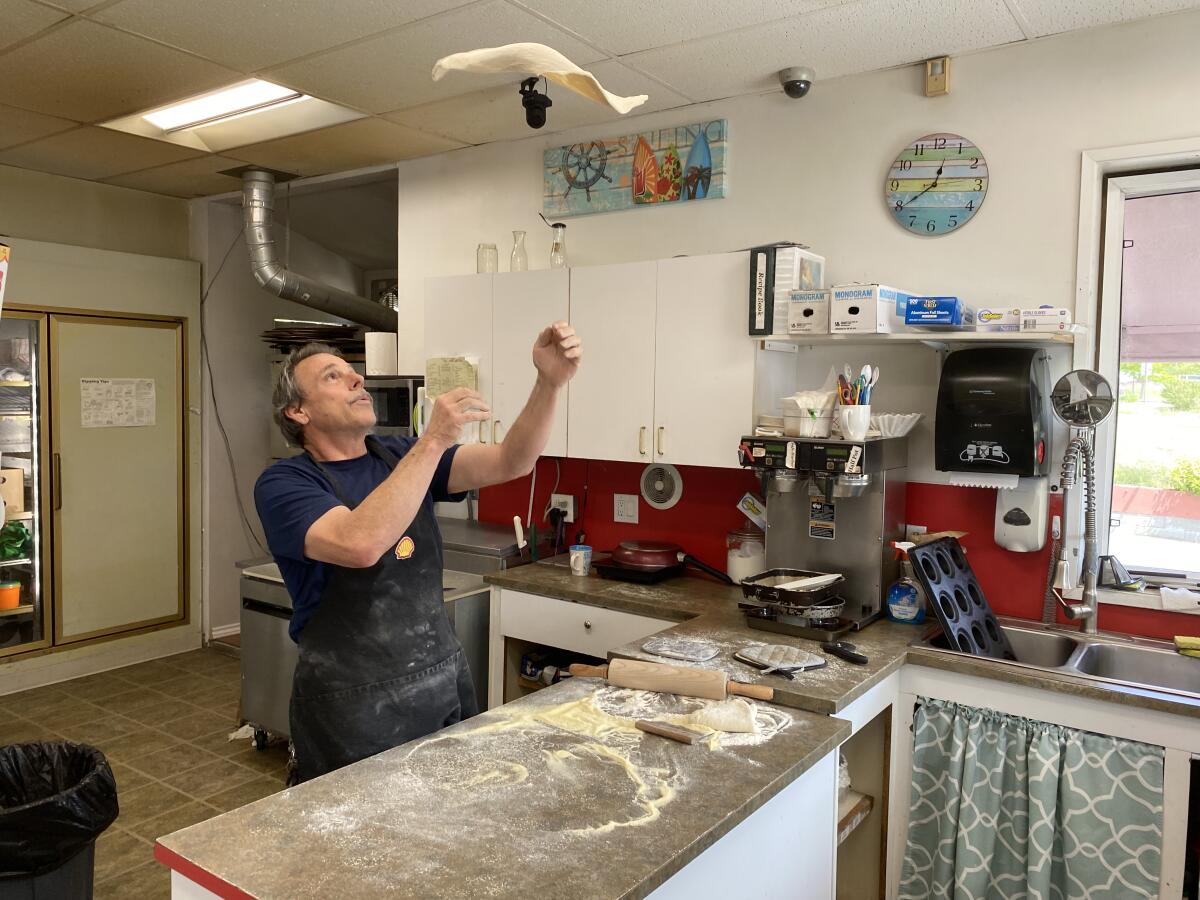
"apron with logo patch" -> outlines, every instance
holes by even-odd
[[[403,536],[370,568],[331,566],[318,608],[299,635],[299,658],[295,671],[290,708],[290,727],[301,782],[431,733],[476,714],[477,706],[469,669],[443,603],[441,536],[433,513],[423,502]],[[370,436],[366,448],[394,469],[399,459]],[[316,463],[329,479],[339,500],[352,510],[356,505],[345,495],[332,471]]]

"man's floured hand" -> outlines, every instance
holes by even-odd
[[[533,348],[533,361],[540,378],[557,388],[563,387],[577,372],[582,356],[582,348],[581,341],[570,324],[561,320],[549,326],[540,333]]]

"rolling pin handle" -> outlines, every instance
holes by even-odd
[[[607,678],[608,674],[608,665],[596,666],[581,664],[571,664],[568,669],[569,674],[573,676]]]
[[[730,680],[727,685],[728,694],[741,696],[764,701],[772,701],[774,697],[774,689],[768,686],[744,683]]]

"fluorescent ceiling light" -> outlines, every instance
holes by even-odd
[[[265,81],[254,79],[196,97],[144,114],[142,118],[166,132],[198,127],[273,108],[310,98],[292,89]]]

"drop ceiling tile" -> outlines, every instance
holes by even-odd
[[[717,34],[755,24],[791,17],[841,3],[847,0],[740,0],[736,3],[688,0],[660,0],[653,4],[653,16],[648,16],[645,0],[607,0],[603,4],[591,0],[517,0],[521,5],[533,9],[614,54],[621,55]]]
[[[519,80],[510,74],[485,76],[453,72],[435,84],[430,75],[436,60],[452,53],[522,41],[539,42],[553,47],[584,67],[604,55],[525,11],[498,0],[491,0],[408,26],[398,31],[268,71],[263,76],[325,99],[375,113],[391,111]]]
[[[214,195],[240,189],[240,179],[219,173],[223,170],[233,169],[244,165],[243,161],[220,156],[206,156],[200,158],[179,162],[105,179],[107,183],[155,193],[186,198]]]
[[[347,171],[445,151],[463,146],[460,142],[425,133],[380,119],[367,118],[337,126],[227,151],[227,155],[270,168],[306,176]]]
[[[1198,0],[1014,0],[1014,5],[1025,17],[1032,29],[1032,36],[1042,36],[1077,29],[1098,26],[1200,7]]]
[[[97,127],[84,127],[0,152],[0,164],[9,165],[78,178],[94,180],[197,156],[197,151],[162,142]]]
[[[82,121],[94,122],[138,111],[239,80],[242,75],[190,55],[79,18],[0,57],[0,85],[25,108]]]
[[[0,149],[10,147],[73,128],[78,124],[74,122],[0,104]]]
[[[493,88],[387,114],[387,119],[425,131],[437,133],[471,144],[526,138],[538,133],[547,134],[589,124],[601,125],[606,133],[619,134],[630,119],[552,83],[548,93],[554,105],[548,110],[546,126],[537,133],[527,126],[516,87],[512,85]],[[689,100],[615,61],[601,61],[590,66],[590,70],[607,90],[623,96],[645,93],[650,99],[632,112],[631,116],[686,105]],[[637,130],[633,124],[627,130]]]
[[[28,37],[66,18],[66,13],[33,3],[29,0],[0,0],[0,50]]]
[[[698,101],[778,89],[777,71],[787,66],[806,65],[815,68],[817,80],[813,90],[820,90],[820,80],[920,61],[936,55],[958,53],[1024,39],[1021,31],[1001,0],[956,0],[953,16],[947,14],[944,0],[863,0],[788,19],[714,37],[630,55],[622,59],[651,74]]]
[[[258,70],[405,24],[464,5],[470,0],[406,0],[402,4],[389,0],[341,0],[334,6],[326,0],[292,0],[288,3],[236,0],[124,0],[95,13],[95,19],[160,40],[245,72]]]

